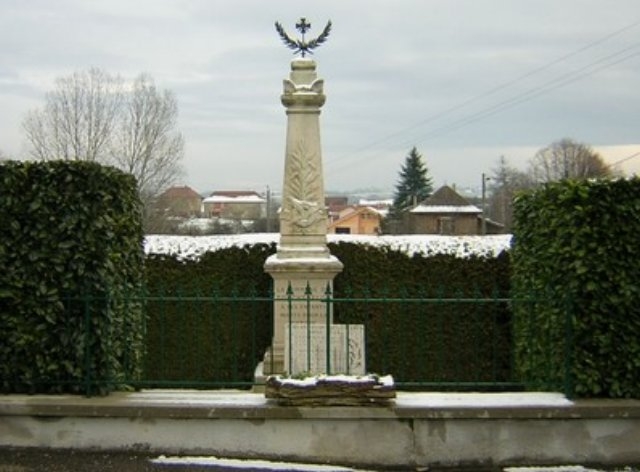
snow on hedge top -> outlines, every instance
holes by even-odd
[[[419,254],[429,256],[444,254],[453,255],[460,258],[475,256],[482,257],[495,257],[504,251],[509,251],[512,235],[469,236],[410,235],[382,236],[352,235],[342,235],[330,234],[326,236],[331,243],[347,242],[391,249],[401,251],[409,255]],[[251,233],[249,234],[197,236],[159,235],[146,235],[144,247],[146,254],[157,254],[172,255],[184,260],[196,260],[206,252],[211,252],[231,247],[243,247],[247,245],[279,243],[279,233]]]

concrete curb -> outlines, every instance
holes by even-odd
[[[583,400],[572,402],[557,394],[477,394],[399,393],[394,405],[381,407],[283,407],[266,400],[262,394],[230,391],[170,391],[154,390],[88,398],[76,396],[10,395],[0,396],[0,446],[159,451],[166,453],[214,454],[227,457],[262,458],[382,467],[410,467],[468,465],[595,463],[614,465],[640,463],[640,400]]]

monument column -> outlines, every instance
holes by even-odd
[[[315,61],[303,58],[292,60],[290,78],[284,80],[284,92],[280,99],[287,110],[287,137],[286,142],[282,208],[280,217],[281,229],[281,237],[279,251],[280,257],[314,257],[327,258],[329,254],[326,244],[327,220],[327,212],[325,207],[319,120],[320,108],[325,102],[322,79],[317,79]]]
[[[285,354],[285,333],[290,323],[332,323],[332,319],[327,320],[327,307],[324,301],[296,301],[290,304],[285,300],[290,289],[293,298],[301,300],[309,291],[313,299],[325,299],[327,288],[332,291],[333,278],[342,270],[342,264],[336,257],[331,255],[327,246],[327,229],[328,217],[325,205],[319,118],[320,110],[324,103],[323,80],[317,78],[315,61],[305,57],[305,53],[325,40],[331,27],[330,22],[320,37],[311,42],[295,41],[287,36],[277,22],[276,27],[282,38],[288,46],[301,52],[303,57],[292,60],[289,78],[284,80],[281,101],[286,109],[287,125],[284,174],[280,220],[280,240],[276,253],[266,260],[264,270],[272,276],[274,283],[274,330],[271,348],[265,357],[264,374],[282,374],[289,366]],[[297,27],[304,34],[310,26],[303,17]]]

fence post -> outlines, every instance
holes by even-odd
[[[311,309],[311,303],[312,291],[308,280],[305,289],[306,310],[306,314],[307,346],[307,372],[311,372]]]
[[[569,399],[573,398],[574,394],[573,361],[574,339],[574,312],[575,306],[571,294],[565,294],[564,300],[565,316],[565,328],[564,367],[564,394]]]
[[[275,291],[274,283],[271,283],[269,289],[268,299],[270,303],[272,320],[271,321],[272,329],[274,329],[273,326],[275,326],[275,318],[277,315],[277,311],[275,308],[275,302],[278,297]],[[274,352],[274,339],[276,334],[275,331],[271,333],[271,347],[268,348],[268,353],[270,350],[271,354],[267,359],[265,359],[269,361],[268,372],[274,372],[274,366],[275,364],[273,352]]]
[[[258,317],[258,308],[257,310],[258,303],[257,301],[258,295],[256,291],[255,286],[252,286],[250,290],[251,308],[251,337],[252,341],[251,346],[251,359],[256,359],[257,357],[256,352],[257,354],[256,338],[257,334],[256,327],[256,321]]]
[[[326,286],[325,295],[325,305],[326,343],[326,365],[327,375],[331,375],[331,324],[330,320],[331,314],[331,306],[330,306],[332,294],[331,289],[329,281]],[[348,359],[347,362],[347,370],[349,370],[348,367]],[[347,347],[348,345],[348,338],[347,340]]]
[[[239,379],[238,370],[238,359],[239,355],[238,350],[239,331],[238,322],[238,314],[241,310],[238,310],[239,296],[239,292],[236,281],[233,287],[231,292],[232,298],[232,305],[234,309],[231,310],[232,314],[232,333],[233,343],[232,341],[233,349],[233,360],[232,362],[233,366],[232,381],[235,381]]]
[[[90,297],[85,290],[82,297],[84,313],[83,312],[84,324],[84,339],[85,343],[84,356],[84,382],[85,394],[87,397],[91,397],[91,385],[92,381],[91,376],[91,320]]]
[[[288,311],[288,323],[289,327],[288,334],[289,351],[288,349],[289,357],[288,361],[289,371],[288,373],[291,377],[292,373],[291,371],[293,366],[292,361],[292,338],[293,340],[292,331],[292,303],[293,291],[292,286],[289,280],[286,295],[287,295]]]
[[[382,350],[381,361],[382,371],[385,372],[388,370],[388,366],[389,362],[387,348],[386,350],[383,346]],[[383,306],[387,307],[389,305],[387,303],[389,298],[394,298],[390,294],[390,288],[387,282],[383,288],[383,302],[386,304]],[[382,337],[384,347],[388,344],[388,328],[387,323],[382,323]],[[393,310],[385,310],[382,315],[386,318],[390,318],[389,314],[393,313]],[[364,298],[369,298],[366,293]]]

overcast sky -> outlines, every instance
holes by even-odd
[[[640,0],[317,0],[313,1],[245,0],[0,0],[0,151],[18,159],[26,154],[21,124],[27,111],[43,105],[45,92],[52,89],[55,78],[95,66],[130,79],[142,72],[152,75],[158,87],[174,91],[180,108],[179,126],[186,140],[185,175],[179,180],[201,192],[223,189],[280,189],[282,182],[286,118],[280,99],[283,78],[288,77],[292,53],[282,45],[273,24],[279,20],[291,36],[297,34],[294,25],[302,15],[312,23],[308,38],[319,34],[329,19],[334,24],[330,39],[313,54],[328,97],[320,118],[326,189],[393,188],[402,162],[413,145],[421,152],[436,186],[444,183],[479,187],[483,171],[490,174],[502,154],[514,166],[524,169],[527,161],[538,149],[566,136],[591,145],[610,163],[629,173],[640,172],[640,131]]]

